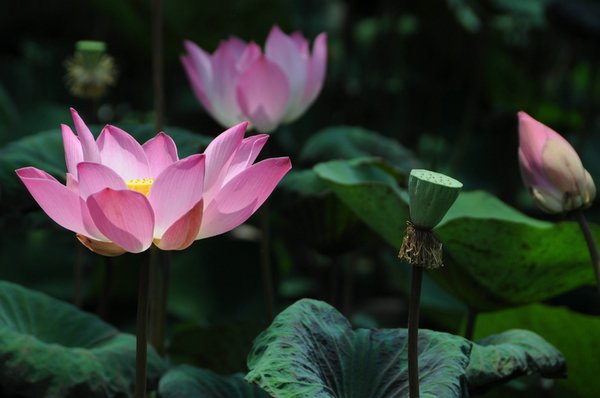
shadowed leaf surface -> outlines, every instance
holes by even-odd
[[[267,393],[256,386],[245,381],[242,374],[236,374],[228,376],[222,376],[208,370],[185,365],[181,365],[168,371],[161,379],[159,385],[159,393],[162,398],[267,398],[271,397]]]
[[[565,222],[554,224],[533,219],[508,206],[490,194],[480,191],[462,193],[435,231],[444,245],[444,259],[445,267],[429,274],[441,285],[474,309],[484,311],[526,304],[547,299],[585,284],[593,284],[595,280],[585,243],[577,224],[573,222]],[[315,172],[328,183],[331,188],[362,220],[376,231],[396,250],[400,247],[405,225],[408,218],[408,202],[405,192],[395,182],[391,175],[381,176],[382,168],[367,174],[365,169],[368,165],[347,161],[331,161],[314,166]],[[592,224],[595,236],[600,239],[600,228]]]
[[[3,396],[17,393],[23,397],[39,398],[88,397],[92,398],[133,396],[135,373],[135,336],[121,333],[95,316],[81,311],[71,305],[8,282],[0,282],[0,391]],[[166,367],[160,357],[149,346],[148,359],[148,375],[151,383],[155,382]]]
[[[361,398],[398,398],[408,396],[407,329],[352,329],[350,323],[329,304],[304,298],[280,313],[271,326],[257,338],[248,359],[249,372],[246,379],[257,384],[272,395],[281,398]],[[472,384],[480,387],[524,374],[537,372],[550,376],[562,375],[565,364],[561,354],[537,335],[522,331],[511,331],[492,337],[481,347],[461,337],[428,330],[419,330],[419,360],[421,397],[468,397],[467,386]],[[472,372],[467,371],[473,349],[477,355]],[[488,357],[485,353],[486,349],[494,353]],[[527,341],[514,341],[527,336]],[[524,363],[522,357],[531,358]]]

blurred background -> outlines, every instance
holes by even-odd
[[[484,189],[524,212],[542,218],[522,186],[518,171],[516,111],[523,110],[567,137],[579,152],[592,176],[600,177],[600,74],[600,2],[577,0],[368,0],[232,0],[212,1],[173,0],[163,1],[166,133],[176,129],[198,135],[200,143],[224,130],[199,106],[179,61],[185,38],[211,52],[231,34],[262,45],[274,23],[287,32],[299,30],[311,40],[322,31],[328,34],[329,62],[323,91],[304,117],[274,133],[269,143],[271,155],[290,155],[296,172],[328,159],[302,154],[305,143],[316,133],[332,126],[357,126],[399,141],[411,162],[460,178],[467,190]],[[92,312],[97,311],[107,272],[102,259],[79,247],[76,238],[43,215],[14,175],[14,166],[28,158],[48,157],[49,165],[61,160],[61,148],[26,139],[48,130],[57,134],[60,123],[72,124],[68,109],[73,107],[99,131],[106,122],[152,135],[153,107],[151,55],[150,2],[138,0],[63,0],[58,2],[21,1],[4,2],[0,22],[0,145],[0,202],[0,277],[72,302],[74,263],[84,265],[80,305]],[[303,296],[329,300],[358,326],[405,327],[407,271],[395,258],[396,253],[338,201],[306,199],[284,183],[272,198],[273,254],[278,309]],[[266,324],[258,261],[259,249],[255,217],[247,226],[226,235],[195,243],[189,250],[173,255],[169,308],[169,352],[172,358],[226,373],[243,370],[250,342]],[[100,100],[93,102],[72,96],[66,83],[66,60],[72,57],[77,40],[104,40],[118,70],[116,82]],[[111,263],[111,302],[102,315],[123,330],[132,330],[135,311],[137,257],[124,255]],[[428,280],[424,301],[424,327],[458,333],[464,322],[466,307]],[[590,314],[597,307],[584,287],[551,301]],[[504,396],[550,396],[538,379],[515,385]],[[338,216],[329,226],[315,211],[326,207]],[[23,159],[7,158],[11,146],[18,140]],[[592,208],[590,220],[600,222],[600,215]],[[571,391],[553,396],[587,396]]]

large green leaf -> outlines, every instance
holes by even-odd
[[[351,126],[336,126],[324,129],[311,136],[304,145],[300,155],[300,160],[308,162],[315,162],[333,159],[350,159],[362,157],[377,157],[387,161],[400,171],[407,173],[413,168],[420,167],[420,163],[412,153],[395,140],[384,136],[376,132],[359,127]]]
[[[478,316],[474,335],[480,337],[495,333],[508,327],[526,328],[541,334],[565,355],[569,368],[569,375],[567,379],[559,381],[557,387],[564,392],[553,396],[566,397],[600,397],[600,385],[597,381],[598,375],[598,355],[600,351],[600,318],[593,316],[583,315],[564,308],[536,304],[524,307],[504,310]]]
[[[570,222],[554,224],[533,219],[508,206],[487,192],[462,192],[455,204],[436,229],[437,234],[444,244],[444,261],[447,266],[429,274],[439,283],[473,308],[482,311],[536,302],[552,297],[585,284],[593,284],[595,280],[585,245],[577,224]],[[314,166],[315,171],[354,212],[385,239],[396,250],[400,247],[405,224],[408,219],[408,201],[405,192],[396,184],[392,175],[381,176],[382,168],[368,174],[364,168],[374,166],[354,161],[332,161]],[[600,227],[593,225],[594,234],[600,239]]]
[[[59,129],[53,129],[22,138],[12,142],[0,149],[0,185],[2,189],[2,200],[5,204],[7,201],[14,202],[23,197],[25,190],[14,172],[17,168],[32,166],[43,170],[63,180],[66,172],[62,136]],[[178,146],[179,157],[184,157],[199,151],[206,146],[211,139],[177,127],[165,127],[164,131],[172,137]],[[141,142],[148,140],[156,134],[153,127],[148,125],[120,126]],[[99,126],[89,126],[93,132],[101,131]]]
[[[407,333],[405,329],[352,329],[349,322],[331,306],[323,302],[305,299],[297,302],[278,315],[271,326],[257,338],[248,360],[249,372],[246,379],[257,384],[272,395],[281,398],[348,398],[352,397],[389,398],[408,396],[407,367]],[[523,374],[538,372],[547,377],[561,376],[565,367],[564,360],[559,352],[534,333],[521,331],[510,331],[490,339],[481,347],[461,337],[428,330],[419,330],[419,360],[421,397],[468,397],[467,386],[471,383],[477,388]],[[472,351],[477,362],[470,365]],[[494,355],[485,355],[485,349],[492,350]],[[524,356],[530,360],[520,361]]]
[[[2,396],[17,394],[21,397],[61,397],[97,397],[132,396],[135,374],[135,337],[121,333],[95,316],[83,312],[71,305],[8,282],[0,282],[0,392]],[[165,369],[165,365],[158,355],[149,346],[148,373],[151,383],[155,383]]]
[[[159,393],[161,398],[269,398],[268,394],[256,386],[245,381],[243,375],[239,373],[228,376],[222,376],[208,370],[185,365],[181,365],[168,371],[161,379],[159,385]]]

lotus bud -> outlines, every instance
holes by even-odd
[[[550,128],[537,121],[524,112],[519,112],[519,146],[518,153],[522,179],[529,190],[537,206],[543,211],[553,214],[563,213],[591,206],[596,193],[596,189],[592,177],[584,167],[578,155],[571,145],[560,135]]]
[[[442,245],[432,232],[433,228],[439,223],[457,198],[463,185],[461,182],[442,174],[422,169],[415,169],[410,172],[409,183],[410,217],[400,251],[399,257],[410,264],[432,269],[442,267]]]
[[[80,41],[76,43],[76,50],[74,56],[65,62],[67,73],[66,78],[68,87],[71,94],[77,97],[96,99],[102,97],[106,92],[109,86],[114,85],[117,76],[117,72],[113,58],[105,53],[106,49],[106,43],[99,41]]]

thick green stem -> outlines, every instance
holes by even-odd
[[[477,311],[470,307],[469,306],[467,313],[467,318],[464,337],[469,340],[473,340],[475,326],[478,313]]]
[[[595,240],[592,233],[587,221],[581,209],[578,209],[575,213],[578,222],[582,232],[587,244],[595,274],[598,293],[600,294],[600,258]]]
[[[104,257],[104,276],[102,293],[101,294],[97,312],[99,317],[103,319],[107,319],[109,315],[110,302],[110,298],[112,290],[112,286],[114,270],[114,258],[110,257]]]
[[[267,201],[262,206],[260,215],[262,232],[261,237],[261,244],[260,257],[262,281],[266,308],[267,321],[270,322],[274,319],[274,293],[271,262],[270,239],[270,213],[269,202]]]
[[[411,289],[409,305],[408,334],[408,361],[409,383],[409,398],[419,398],[419,376],[418,353],[418,337],[419,319],[420,301],[423,267],[417,265],[412,266]]]
[[[170,264],[170,253],[159,250],[153,247],[151,250],[150,287],[152,292],[152,296],[149,301],[149,323],[150,327],[148,340],[162,357],[165,353],[165,335],[169,280]]]
[[[136,346],[136,371],[135,398],[146,398],[146,381],[147,345],[148,308],[149,284],[150,254],[148,252],[148,261],[141,263],[139,273],[138,300],[137,317]]]
[[[154,105],[155,117],[155,125],[157,132],[162,130],[164,122],[164,100],[163,77],[163,59],[162,10],[161,0],[152,0],[152,56],[153,78]]]

